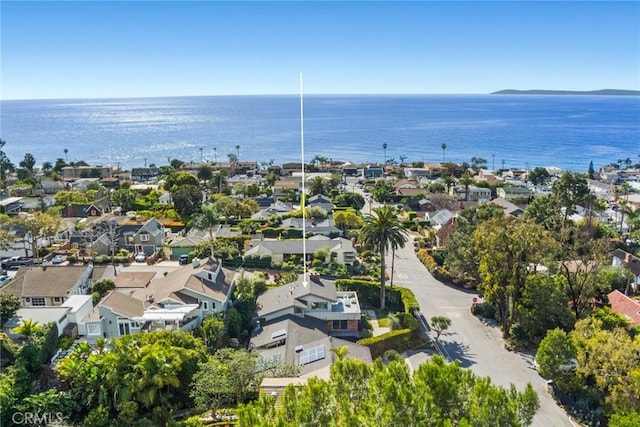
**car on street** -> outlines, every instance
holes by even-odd
[[[138,262],[145,262],[146,260],[146,255],[144,253],[140,253],[135,256],[135,261]]]

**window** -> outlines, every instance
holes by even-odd
[[[119,335],[121,336],[130,334],[130,323],[128,322],[122,322],[124,323],[119,323]]]
[[[327,303],[325,302],[312,302],[311,305],[311,309],[322,309],[326,310],[327,308]]]
[[[208,311],[209,309],[209,303],[207,301],[203,301],[203,309],[204,311]]]
[[[149,240],[149,234],[140,234],[140,241],[144,242],[148,242]]]
[[[347,320],[333,320],[332,323],[332,329],[335,330],[344,330],[348,329],[348,324]]]
[[[87,329],[87,335],[101,335],[101,329],[99,324],[88,324],[86,325]]]
[[[62,302],[61,300],[63,299],[60,297],[54,297],[54,302],[58,303]]]
[[[31,299],[31,305],[34,306],[45,306],[45,298],[43,297],[35,297]]]

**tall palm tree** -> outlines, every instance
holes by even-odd
[[[469,172],[465,172],[462,176],[459,181],[462,186],[463,184],[463,186],[465,190],[465,201],[469,201],[469,188],[474,182],[473,178]]]
[[[13,328],[12,331],[18,334],[25,336],[29,341],[35,333],[41,329],[41,326],[38,325],[38,322],[31,319],[25,319],[22,324],[18,326]]]
[[[241,145],[237,145],[235,146],[237,159],[239,160],[239,152],[241,147],[239,146]]]
[[[407,237],[404,229],[397,215],[397,211],[394,207],[385,205],[374,209],[374,215],[369,215],[365,216],[365,224],[361,230],[359,238],[361,244],[370,250],[376,251],[380,253],[380,309],[384,311],[385,305],[385,257],[388,252],[403,247],[407,241]]]
[[[63,151],[65,155],[65,162],[68,162],[68,151],[70,151],[66,148],[65,147]]]
[[[386,165],[386,151],[388,146],[387,143],[383,143],[382,148],[383,146],[384,156],[384,165]]]
[[[445,151],[447,147],[446,143],[442,143],[441,146],[441,148],[443,152],[443,159],[442,161],[444,164],[445,160]]]
[[[210,206],[202,205],[202,212],[194,217],[193,224],[194,227],[208,231],[210,239],[211,251],[211,258],[214,259],[214,245],[215,241],[214,237],[214,232],[220,223],[220,218],[217,210],[214,206]]]

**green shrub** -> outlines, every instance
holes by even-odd
[[[68,336],[64,336],[60,338],[59,345],[60,349],[64,351],[69,349],[75,340],[74,338]]]
[[[357,341],[357,344],[369,347],[374,360],[379,357],[381,357],[389,350],[394,350],[401,352],[414,348],[417,345],[422,342],[419,329],[403,329],[389,332],[379,336],[361,339]]]
[[[490,319],[497,320],[495,307],[491,304],[485,301],[480,303],[473,303],[471,307],[471,312],[473,315],[481,317],[486,319]]]

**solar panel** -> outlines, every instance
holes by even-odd
[[[302,366],[325,358],[325,349],[324,344],[320,346],[314,347],[304,351],[300,354],[299,363]]]
[[[286,329],[281,329],[276,331],[271,334],[271,339],[275,339],[286,336]]]

